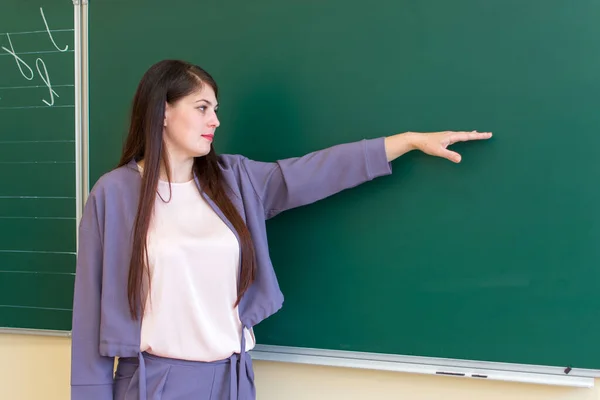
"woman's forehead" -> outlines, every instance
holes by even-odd
[[[189,95],[197,100],[204,99],[211,101],[211,102],[215,100],[215,95],[214,91],[211,86],[205,83],[204,83]]]

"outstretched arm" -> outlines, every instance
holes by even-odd
[[[263,206],[267,218],[273,217],[282,211],[311,203],[378,177],[391,174],[390,162],[405,153],[417,149],[431,155],[447,158],[455,162],[460,162],[460,155],[447,149],[449,145],[461,141],[484,139],[491,137],[491,133],[459,132],[416,133],[409,132],[388,137],[338,145],[308,154],[302,157],[282,160],[273,163],[259,162],[245,158],[242,162],[254,189]]]

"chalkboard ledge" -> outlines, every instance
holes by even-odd
[[[578,369],[574,368],[565,373],[566,368],[517,364],[459,360],[423,357],[393,355],[372,353],[266,345],[257,344],[250,352],[252,360],[296,363],[340,367],[358,368],[445,376],[478,379],[585,388],[594,388],[594,378],[600,377],[600,370]]]
[[[0,334],[12,334],[27,335],[48,336],[71,337],[71,331],[63,331],[53,330],[37,329],[15,328],[0,328]]]

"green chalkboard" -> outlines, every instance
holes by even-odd
[[[295,156],[336,144],[408,131],[477,130],[494,132],[493,140],[454,146],[464,157],[460,166],[414,152],[394,162],[394,174],[303,208],[285,213],[268,222],[272,258],[286,299],[283,310],[256,327],[257,340],[261,344],[555,366],[600,368],[600,267],[600,215],[595,211],[600,203],[600,168],[597,155],[600,139],[600,2],[589,0],[462,0],[300,1],[178,2],[97,0],[90,3],[90,165],[92,182],[116,164],[126,130],[130,101],[144,70],[162,58],[181,58],[197,63],[213,74],[221,88],[221,123],[216,139],[217,150],[266,161]]]
[[[0,328],[26,328],[56,330],[70,330],[76,246],[75,152],[74,53],[74,18],[72,1],[41,1],[33,3],[16,0],[2,0],[0,11],[0,146]]]

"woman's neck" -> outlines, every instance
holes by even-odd
[[[174,160],[169,162],[170,182],[175,183],[183,183],[188,182],[193,179],[193,166],[194,158],[178,162]],[[159,179],[163,181],[169,181],[165,167],[164,162],[160,162],[160,168]],[[138,162],[138,163],[143,170],[145,165],[143,159]]]

